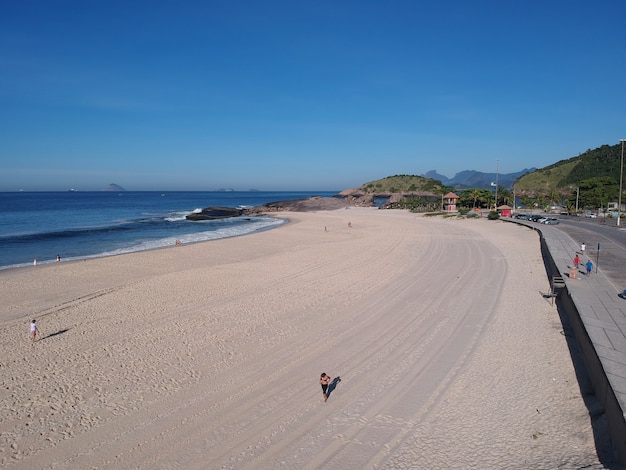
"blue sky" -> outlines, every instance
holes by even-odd
[[[382,1],[256,1],[216,0],[199,2],[0,0],[0,191],[29,190],[98,190],[112,182],[131,190],[208,190],[222,188],[276,190],[341,190],[390,175],[421,174],[433,169],[449,177],[462,170],[509,173],[532,167],[539,168],[626,137],[626,4],[623,0],[522,2],[516,1]]]

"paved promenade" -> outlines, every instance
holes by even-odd
[[[611,435],[620,463],[626,466],[626,300],[621,295],[626,286],[616,286],[600,269],[596,270],[595,263],[591,274],[586,277],[584,264],[589,257],[584,256],[574,278],[570,277],[574,257],[580,252],[580,244],[568,235],[565,227],[561,228],[524,221],[524,225],[540,231],[553,263],[553,276],[561,276],[566,286],[559,298],[565,309],[572,311],[572,304],[578,313],[577,318],[573,318],[576,336],[584,355],[586,365],[597,395],[604,407]],[[625,258],[617,261],[626,269],[626,256],[617,253],[612,255]]]

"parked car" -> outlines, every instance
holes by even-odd
[[[538,222],[544,216],[534,214],[529,216],[529,220],[536,222]]]
[[[590,213],[585,214],[585,217],[588,218],[595,218],[597,217],[596,214]]]
[[[550,217],[543,219],[541,223],[544,224],[559,224],[559,220],[555,218],[551,218]]]
[[[514,217],[515,219],[526,220],[530,220],[529,216],[526,214],[515,214]]]

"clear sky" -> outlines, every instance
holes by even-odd
[[[542,2],[457,0],[178,1],[58,1],[0,0],[0,191],[31,190],[98,190],[113,182],[131,190],[209,190],[229,187],[239,190],[341,190],[395,174],[422,174],[432,169],[449,177],[462,170],[509,173],[532,167],[542,167],[626,137],[626,2],[622,0],[547,0]]]

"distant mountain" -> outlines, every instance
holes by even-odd
[[[449,184],[447,183],[450,179],[447,177],[438,173],[436,170],[431,170],[426,173],[420,176],[427,178],[440,181],[445,184]]]
[[[122,192],[126,191],[124,188],[116,184],[110,183],[112,184],[110,184],[102,189],[102,191]]]
[[[445,186],[452,186],[456,189],[465,189],[470,188],[485,189],[489,189],[492,183],[496,183],[496,173],[485,173],[472,170],[465,170],[457,173],[452,179],[440,174],[434,169],[421,176],[441,181]],[[497,173],[497,184],[507,188],[511,188],[513,184],[517,179],[526,174],[535,171],[535,168],[521,170],[519,172],[503,174]]]

